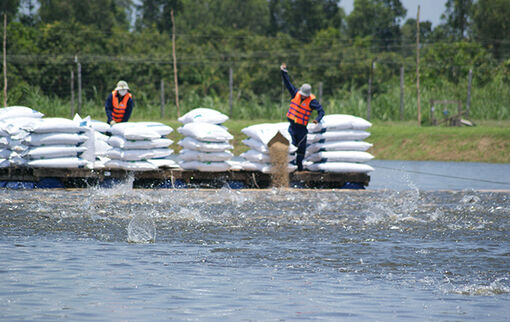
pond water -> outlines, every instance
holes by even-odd
[[[0,321],[30,320],[127,320],[131,321],[174,320],[292,320],[398,321],[421,320],[439,321],[472,320],[508,321],[510,314],[510,194],[506,191],[480,191],[470,182],[458,191],[450,180],[459,175],[449,170],[441,172],[436,168],[431,180],[411,182],[419,172],[428,172],[428,168],[399,167],[386,162],[384,171],[376,167],[369,189],[362,191],[330,190],[275,190],[252,191],[223,189],[213,190],[132,189],[129,182],[110,189],[95,188],[68,190],[0,190]],[[447,186],[434,186],[430,183],[441,179],[441,173],[449,176]],[[484,175],[487,181],[504,182],[505,177]],[[389,180],[397,177],[403,182],[392,189]],[[491,189],[506,187],[497,183]],[[480,173],[473,170],[468,177]]]
[[[403,190],[411,189],[416,187],[421,190],[464,190],[468,189],[481,190],[510,190],[510,164],[498,164],[463,162],[410,161],[374,160],[368,163],[373,166],[377,171],[370,173],[371,179],[368,189],[380,189]]]

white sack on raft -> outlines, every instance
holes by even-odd
[[[190,111],[179,118],[178,117],[178,121],[185,124],[196,122],[201,123],[222,124],[230,118],[228,116],[218,111],[212,109],[206,108],[197,108]]]
[[[55,158],[74,157],[81,156],[79,155],[88,149],[86,147],[68,146],[40,146],[38,147],[33,147],[25,151],[22,156],[28,159],[48,159]]]
[[[88,165],[88,161],[77,157],[69,157],[67,158],[61,158],[43,159],[28,161],[27,164],[29,167],[40,168],[38,167],[51,168],[82,168]]]
[[[189,123],[177,129],[182,135],[191,137],[201,141],[216,142],[223,142],[228,141],[233,139],[233,137],[225,128],[215,124],[205,123]]]
[[[154,139],[161,138],[161,135],[157,132],[148,129],[148,128],[140,126],[135,122],[133,123],[125,122],[123,123],[117,123],[111,127],[110,131],[113,135],[117,135],[129,140],[150,140]]]
[[[147,161],[136,161],[114,160],[110,160],[104,163],[106,168],[116,169],[120,169],[138,171],[147,171],[156,170],[157,166]]]
[[[373,155],[367,152],[355,151],[326,151],[322,152],[318,152],[313,154],[306,158],[307,161],[318,162],[356,162],[354,163],[363,162],[367,162],[373,159]]]
[[[370,133],[365,131],[359,130],[345,130],[341,131],[335,131],[320,133],[311,133],[307,134],[307,142],[311,144],[319,142],[328,142],[339,141],[343,140],[346,141],[359,140],[363,140],[369,137]]]
[[[375,170],[374,168],[366,164],[359,163],[337,162],[327,162],[325,163],[314,163],[305,165],[308,170],[313,171],[318,171],[338,173],[367,173]]]
[[[310,133],[321,132],[326,131],[351,130],[365,130],[371,127],[372,125],[370,122],[362,118],[351,115],[339,114],[329,114],[324,116],[320,122],[316,124],[312,123],[308,124],[307,128]]]
[[[24,143],[31,146],[54,145],[77,145],[82,143],[87,140],[87,136],[82,134],[74,133],[34,133],[29,135],[23,139]]]
[[[15,118],[41,118],[45,115],[41,113],[28,107],[22,106],[9,106],[11,107],[0,108],[0,120],[5,120]]]
[[[317,152],[326,151],[365,151],[374,146],[370,143],[362,141],[332,141],[334,142],[314,143],[308,146],[306,150],[307,155]]]
[[[233,149],[233,146],[227,142],[212,142],[200,141],[195,139],[191,137],[186,137],[177,143],[185,149],[198,151],[203,152],[220,152]]]
[[[80,123],[69,119],[54,117],[56,118],[45,118],[41,119],[37,122],[28,123],[22,126],[23,129],[33,133],[78,133],[84,130],[80,127]]]
[[[267,145],[272,138],[276,135],[279,130],[283,136],[290,142],[292,142],[292,140],[288,130],[289,125],[288,122],[282,122],[280,123],[265,123],[253,125],[245,128],[240,131],[249,137],[259,141],[266,145]]]
[[[114,147],[125,149],[127,150],[132,149],[149,149],[162,148],[169,147],[173,142],[172,140],[165,138],[159,138],[151,140],[129,140],[124,138],[120,136],[115,135],[108,138],[108,144]]]
[[[206,172],[221,172],[226,171],[230,169],[230,165],[229,163],[225,161],[219,162],[212,162],[192,161],[181,161],[179,164],[183,169],[188,170],[196,170]]]
[[[233,155],[230,151],[212,152],[202,152],[193,150],[183,149],[179,155],[180,159],[184,161],[203,161],[201,162],[227,161],[231,159]]]

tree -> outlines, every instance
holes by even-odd
[[[381,51],[386,50],[394,50],[395,46],[400,44],[400,23],[406,14],[406,10],[403,6],[400,0],[355,0],[353,10],[347,18],[347,28],[350,38],[372,36]]]
[[[474,13],[473,18],[474,22],[473,31],[475,38],[492,51],[496,59],[508,58],[510,55],[510,42],[508,36],[510,33],[510,0],[479,0],[474,6]]]
[[[339,29],[343,26],[345,14],[342,8],[338,5],[339,1],[331,0],[269,0],[270,20],[270,34],[274,35],[279,32],[286,33],[298,39],[310,39],[314,34],[320,30],[326,29],[331,27]]]
[[[145,28],[155,27],[159,32],[170,33],[172,26],[171,24],[170,13],[173,8],[176,13],[180,6],[180,0],[144,0],[141,4],[137,6],[138,15],[139,17],[136,24],[138,30]]]
[[[0,3],[0,14],[2,17],[2,22],[3,20],[3,15],[6,14],[8,18],[12,19],[18,12],[20,1],[21,0],[2,0]]]
[[[470,19],[472,11],[473,4],[473,0],[447,0],[446,5],[445,3],[446,11],[441,15],[441,19],[446,20],[446,25],[450,31],[454,39],[460,40],[466,38],[468,34],[470,27]]]
[[[208,34],[211,28],[220,28],[228,30],[247,29],[260,34],[265,34],[268,28],[269,18],[268,6],[266,0],[245,0],[241,1],[235,0],[224,0],[220,1],[214,0],[183,0],[182,3],[183,8],[176,22],[180,29],[189,30],[199,30]]]
[[[119,26],[127,30],[129,26],[127,18],[129,10],[132,5],[132,0],[90,0],[86,1],[80,0],[40,0],[39,17],[43,23],[51,23],[57,21],[61,21],[65,23],[76,22],[86,25],[91,25],[97,27],[100,31],[110,32],[114,26]]]
[[[415,52],[416,44],[416,18],[409,18],[404,24],[401,29],[402,41],[402,52],[405,56]],[[432,34],[432,23],[429,21],[420,21],[420,43],[427,43]]]

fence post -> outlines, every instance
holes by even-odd
[[[403,121],[404,119],[404,66],[401,66],[400,71],[400,120]]]
[[[421,112],[420,91],[420,49],[419,45],[420,41],[420,7],[418,4],[417,13],[417,17],[416,21],[417,25],[416,39],[416,74],[417,80],[416,78],[417,94],[417,106],[418,122],[418,126],[421,126]]]
[[[77,65],[77,69],[78,85],[78,113],[81,117],[82,111],[82,87],[81,68],[81,64],[79,61],[77,56],[75,56],[75,61]]]
[[[161,101],[160,114],[160,118],[162,119],[164,118],[165,100],[165,94],[164,92],[165,88],[165,84],[163,79],[160,80]]]
[[[6,52],[7,32],[7,17],[5,12],[4,14],[4,24],[3,45],[3,75],[4,77],[3,102],[4,107],[8,106],[7,105],[7,73]]]
[[[468,86],[467,93],[466,112],[466,118],[469,118],[471,101],[471,96],[472,78],[472,69],[469,70],[468,79]]]
[[[233,109],[233,69],[231,65],[229,68],[229,116],[232,117]]]
[[[70,73],[71,79],[70,83],[71,99],[71,118],[73,118],[75,113],[75,102],[74,83],[74,72],[73,68],[71,68]]]
[[[175,40],[175,23],[173,9],[171,11],[172,32],[172,47],[173,65],[174,73],[175,93],[176,106],[177,112],[177,116],[180,117],[179,99],[178,86],[178,80],[177,63],[176,59]]]
[[[371,64],[369,76],[368,89],[367,108],[367,120],[370,120],[371,116],[371,103],[372,89],[372,85],[373,71],[375,67],[375,59],[374,59]]]
[[[319,102],[322,102],[323,88],[323,82],[321,82],[323,81],[319,82],[319,93],[318,91],[319,98]]]

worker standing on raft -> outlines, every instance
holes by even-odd
[[[311,86],[305,83],[298,89],[290,82],[285,62],[280,67],[282,76],[284,83],[292,97],[289,109],[286,115],[290,123],[288,130],[292,139],[292,144],[298,148],[296,154],[297,154],[296,159],[297,170],[302,172],[303,168],[302,163],[305,155],[307,144],[307,126],[312,110],[316,110],[318,114],[317,118],[311,122],[318,123],[324,117],[325,113],[321,105],[311,92]]]
[[[108,97],[105,103],[105,110],[107,118],[107,123],[113,125],[117,123],[124,122],[128,122],[131,115],[134,103],[131,93],[129,93],[129,88],[127,82],[121,80],[117,84],[115,89]]]

